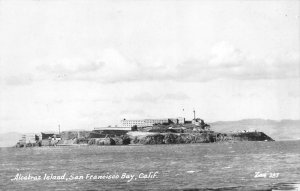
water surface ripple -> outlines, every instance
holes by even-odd
[[[183,190],[300,190],[300,141],[279,141],[277,142],[242,142],[222,144],[202,144],[168,145],[126,146],[96,146],[62,147],[20,148],[0,148],[0,188],[4,190],[124,190],[172,190],[176,189]],[[85,176],[86,174],[99,175],[107,174],[120,176],[124,173],[138,177],[130,182],[126,179],[94,180],[85,179],[81,180],[43,180],[45,174],[62,175]],[[22,175],[41,176],[42,180],[30,181],[11,181],[18,173]],[[140,174],[149,174],[149,172],[158,172],[157,178],[139,179]],[[256,173],[260,173],[261,177],[255,177]],[[277,173],[278,177],[269,177]]]

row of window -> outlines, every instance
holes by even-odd
[[[123,126],[130,127],[135,125],[139,126],[141,125],[146,126],[150,126],[154,124],[159,124],[160,122],[160,124],[168,122],[168,120],[152,120],[147,119],[145,120],[127,120],[129,121],[125,120],[121,121],[122,125]]]

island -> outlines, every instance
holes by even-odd
[[[199,118],[193,117],[195,118],[189,121],[184,118],[151,119],[135,120],[127,120],[125,119],[121,120],[121,127],[111,127],[95,128],[91,131],[81,130],[65,131],[57,133],[52,132],[43,132],[39,134],[23,135],[23,136],[16,145],[16,147],[54,146],[98,145],[140,145],[163,144],[180,144],[203,143],[220,143],[227,142],[250,141],[275,141],[263,132],[252,130],[248,130],[226,133],[217,132],[213,131],[210,125],[204,122],[204,120]]]

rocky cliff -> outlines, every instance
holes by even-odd
[[[274,141],[274,140],[262,132],[254,132],[226,134],[219,133],[213,132],[191,133],[161,133],[141,132],[129,132],[128,134],[131,140],[131,144],[178,144],[201,143],[208,143],[219,142],[242,141]]]

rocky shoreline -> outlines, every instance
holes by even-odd
[[[227,142],[250,141],[274,141],[273,139],[262,132],[254,132],[232,133],[219,133],[211,131],[205,132],[183,133],[161,132],[156,132],[129,131],[125,132],[121,135],[115,135],[112,130],[111,134],[102,134],[100,133],[98,134],[106,137],[103,137],[100,136],[96,138],[90,138],[94,136],[91,134],[86,137],[81,137],[73,136],[72,139],[63,139],[59,141],[40,141],[36,143],[24,145],[18,145],[15,147],[25,147],[48,146],[61,146],[84,145],[142,145],[165,144],[182,144],[205,143],[218,143]]]
[[[144,145],[151,144],[179,144],[202,143],[212,143],[221,142],[244,141],[274,141],[274,140],[262,132],[258,132],[236,133],[228,134],[212,132],[194,133],[150,133],[152,134],[146,133],[138,133],[130,132],[129,135],[132,144],[146,144]]]

